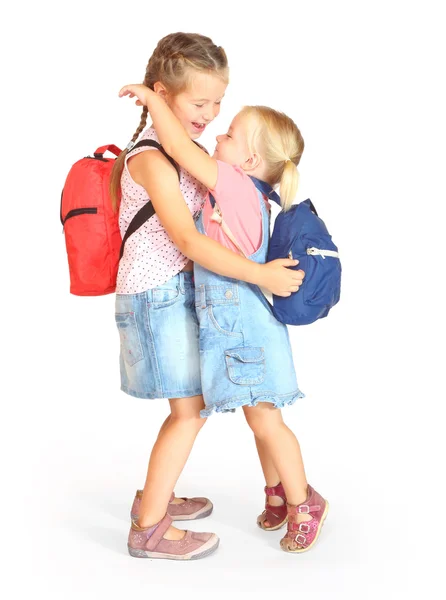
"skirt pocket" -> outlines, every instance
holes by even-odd
[[[121,351],[125,362],[130,366],[132,366],[142,359],[144,356],[141,344],[135,316],[134,312],[129,312],[127,313],[115,313],[115,319],[120,337]]]
[[[152,294],[152,300],[149,304],[150,307],[154,309],[165,308],[170,307],[183,297],[180,293],[179,287],[164,287],[160,286],[153,289]]]
[[[232,337],[242,337],[240,318],[240,309],[239,304],[225,304],[223,305],[214,305],[216,306],[209,305],[207,309],[210,321],[217,332],[225,336]]]
[[[263,382],[265,374],[265,357],[263,348],[247,347],[225,350],[225,358],[229,377],[233,383],[240,385],[256,385]]]

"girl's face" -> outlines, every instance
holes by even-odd
[[[251,153],[248,146],[249,133],[249,124],[244,116],[237,115],[232,122],[227,133],[216,137],[217,145],[214,152],[213,158],[217,159],[235,166],[244,167],[251,156]]]
[[[184,91],[179,94],[175,95],[166,94],[166,100],[169,106],[188,133],[191,139],[198,139],[204,131],[206,127],[220,112],[220,104],[225,92],[227,85],[222,79],[212,74],[194,71],[190,79],[189,85]]]

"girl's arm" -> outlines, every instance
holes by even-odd
[[[184,255],[201,265],[205,268],[223,276],[241,280],[261,286],[276,295],[286,297],[297,290],[302,283],[303,273],[285,267],[297,266],[298,260],[280,259],[264,264],[258,264],[243,257],[222,246],[217,242],[198,232],[190,212],[179,189],[176,171],[165,157],[159,151],[153,150],[137,154],[129,160],[128,167],[134,181],[145,188],[154,206],[160,221],[174,243]]]
[[[170,156],[195,178],[209,189],[214,189],[217,182],[218,170],[217,161],[211,157],[193,142],[180,122],[168,106],[163,98],[146,86],[138,84],[124,86],[119,93],[121,97],[127,95],[138,98],[137,104],[147,106],[153,121],[154,126],[161,144],[166,152]]]

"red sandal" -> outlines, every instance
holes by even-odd
[[[287,552],[300,553],[307,551],[314,545],[319,535],[328,512],[329,506],[328,502],[309,485],[308,486],[307,498],[305,502],[299,505],[293,505],[287,504],[288,522],[287,533],[282,539],[280,543],[282,549]],[[312,517],[309,521],[298,522],[298,514],[307,514]]]
[[[257,520],[257,525],[266,531],[272,531],[280,529],[287,521],[287,503],[285,491],[280,481],[277,486],[264,488],[266,496],[265,509]],[[285,504],[277,506],[270,505],[267,498],[271,496],[279,496]],[[264,525],[265,521],[269,521],[269,528]]]

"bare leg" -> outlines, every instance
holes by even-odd
[[[281,481],[286,493],[288,503],[295,505],[303,503],[307,496],[307,482],[299,443],[293,433],[284,423],[280,410],[276,409],[269,403],[260,403],[255,407],[243,407],[245,417],[255,436],[260,458],[267,483],[275,485]],[[308,520],[307,515],[301,514],[302,520]],[[275,469],[277,481],[269,479],[275,475]]]
[[[171,494],[188,458],[197,435],[206,420],[201,418],[199,413],[204,406],[202,395],[193,397],[170,399],[171,413],[162,426],[151,453],[146,480],[141,501],[139,516],[139,526],[148,527],[158,522],[164,517]],[[171,526],[164,536],[167,539],[175,540],[181,539],[185,532]]]
[[[278,473],[264,443],[254,435],[258,454],[267,487],[276,487],[280,482],[280,478]],[[280,506],[284,504],[284,502],[282,498],[278,496],[268,496],[268,503],[272,506]],[[264,522],[265,527],[270,527],[270,524],[266,518]],[[280,413],[280,409],[277,409]]]
[[[163,423],[160,429],[158,434],[157,439],[159,438],[161,434],[167,426],[170,421],[171,415],[169,414]],[[173,504],[180,504],[184,503],[184,499],[175,497],[172,501]]]
[[[167,426],[170,421],[171,415],[172,414],[169,414],[163,423],[160,429],[158,434],[157,439],[159,438],[161,434]]]
[[[260,461],[266,484],[268,487],[272,487],[276,486],[280,482],[280,478],[278,473],[270,456],[264,443],[258,438],[254,435],[258,454]]]

